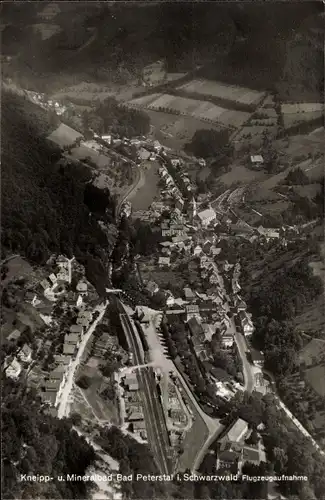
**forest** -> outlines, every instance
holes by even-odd
[[[46,413],[46,407],[41,406],[40,400],[32,390],[28,390],[23,384],[19,384],[4,376],[2,376],[2,409],[1,413],[2,431],[2,493],[4,499],[21,498],[66,498],[73,499],[86,498],[88,494],[86,483],[81,481],[61,482],[56,478],[61,475],[72,474],[83,475],[96,458],[93,448],[89,446],[85,439],[77,434],[72,428],[72,422],[68,419],[60,420]],[[55,479],[47,483],[43,482],[21,482],[16,480],[22,474],[35,474],[38,473],[51,476]]]
[[[2,96],[2,208],[2,255],[18,253],[27,257],[29,261],[43,265],[52,253],[62,253],[68,256],[73,254],[86,267],[88,278],[103,291],[105,284],[103,280],[107,258],[115,240],[115,203],[108,191],[104,194],[98,192],[95,198],[88,183],[91,179],[90,170],[83,166],[62,159],[60,150],[50,144],[33,125],[25,113],[24,98],[3,91]],[[99,219],[104,222],[109,229],[105,234],[98,224]]]
[[[150,130],[150,120],[148,115],[144,112],[140,110],[132,109],[120,105],[114,97],[108,97],[103,101],[98,103],[96,107],[90,111],[85,110],[82,115],[83,125],[85,130],[90,128],[100,135],[110,133],[118,134],[121,137],[126,137],[130,138],[136,136],[146,135]]]

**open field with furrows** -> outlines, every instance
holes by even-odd
[[[79,139],[83,137],[81,133],[66,125],[62,123],[48,136],[48,139],[56,144],[61,147],[69,146],[75,143]]]
[[[283,119],[284,127],[287,129],[299,124],[300,124],[321,118],[324,114],[324,111],[304,111],[306,112],[301,112],[293,113],[295,112],[285,113],[283,115]]]
[[[213,104],[209,102],[175,96],[168,94],[162,94],[155,100],[148,105],[148,109],[160,111],[165,111],[173,113],[180,114],[187,116],[191,116],[200,120],[212,123],[217,123],[223,126],[228,127],[238,128],[249,118],[250,114],[246,112],[229,110]]]
[[[179,89],[191,93],[198,93],[207,96],[218,97],[218,98],[250,105],[257,105],[263,97],[265,93],[243,87],[205,80],[194,80],[179,87]]]
[[[317,112],[323,112],[324,110],[324,104],[322,103],[301,103],[291,104],[287,103],[281,105],[281,111],[284,115],[289,114],[306,113]]]

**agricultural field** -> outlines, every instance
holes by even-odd
[[[250,105],[258,105],[265,93],[243,87],[232,85],[222,84],[222,83],[205,80],[194,80],[179,87],[180,90],[191,93],[195,93],[227,100]]]
[[[323,111],[307,111],[309,112],[305,112],[291,113],[283,114],[283,120],[285,129],[289,129],[294,126],[303,123],[311,121],[322,117],[324,113]]]
[[[79,81],[74,84],[66,82],[66,86],[62,80],[61,85],[59,81],[58,89],[51,95],[51,99],[60,101],[61,100],[71,100],[72,103],[78,103],[91,106],[95,104],[96,99],[101,101],[109,97],[114,97],[120,101],[131,99],[134,92],[140,89],[139,85],[133,84],[125,85],[125,86],[110,84],[102,84],[92,83],[88,81]],[[143,90],[142,86],[140,90]]]
[[[167,147],[171,148],[175,151],[181,151],[186,143],[190,141],[197,130],[202,129],[221,129],[217,124],[215,124],[204,122],[190,116],[179,116],[157,111],[152,111],[147,109],[146,112],[150,118],[151,123],[153,130],[154,137]]]
[[[229,110],[215,105],[209,102],[175,96],[168,94],[163,94],[147,105],[148,109],[158,111],[164,111],[193,117],[206,122],[213,123],[226,127],[238,128],[249,118],[250,114],[246,112]]]
[[[58,128],[53,131],[48,137],[48,139],[56,144],[62,148],[74,144],[78,139],[82,139],[83,137],[81,133],[62,123],[61,123]]]
[[[290,104],[286,103],[281,105],[281,110],[282,114],[286,115],[287,114],[310,113],[317,112],[323,112],[324,110],[324,104],[322,103],[302,103]]]

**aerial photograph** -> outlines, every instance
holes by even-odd
[[[225,500],[321,500],[325,498],[325,408],[324,69],[325,5],[321,0],[181,1],[11,1],[0,3],[1,51],[1,449],[1,490],[4,500]]]

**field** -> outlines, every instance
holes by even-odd
[[[221,129],[217,124],[215,124],[204,122],[190,116],[178,116],[157,111],[146,110],[146,113],[150,116],[151,123],[154,128],[154,137],[167,147],[171,148],[175,151],[181,151],[185,144],[190,141],[197,130],[202,129]]]
[[[246,88],[233,85],[222,84],[222,83],[205,80],[194,80],[181,86],[178,88],[184,91],[217,97],[223,99],[250,105],[258,104],[263,97],[264,93]]]
[[[140,89],[137,85],[132,83],[124,86],[104,83],[102,84],[93,83],[89,81],[83,81],[82,76],[80,76],[76,81],[76,83],[71,85],[71,82],[64,86],[64,81],[56,87],[62,86],[51,95],[52,100],[69,100],[73,103],[78,101],[83,104],[95,105],[96,99],[101,101],[109,97],[114,96],[116,99],[121,101],[130,99],[135,91]]]
[[[77,139],[82,139],[82,135],[81,133],[62,123],[61,123],[58,128],[51,133],[48,137],[49,141],[50,140],[61,147],[69,146],[75,143]]]
[[[283,117],[284,127],[287,129],[299,124],[306,122],[308,122],[319,118],[323,115],[323,111],[309,111],[311,112],[296,113],[292,113],[284,114]]]
[[[153,110],[162,111],[165,109],[187,116],[191,116],[200,120],[213,123],[217,123],[226,127],[239,127],[249,118],[250,114],[245,112],[228,110],[224,108],[215,105],[209,102],[175,96],[168,94],[163,94],[146,106]]]
[[[262,171],[254,171],[244,166],[245,165],[234,164],[231,168],[231,170],[218,178],[218,180],[227,186],[231,186],[232,184],[239,183],[244,183],[242,184],[254,182],[261,181],[266,178],[266,174]]]
[[[218,125],[223,127],[238,128],[250,117],[250,113],[240,111],[230,110],[216,105],[206,101],[175,96],[168,94],[153,94],[148,96],[144,96],[132,100],[127,103],[129,105],[157,112],[163,112],[190,117],[206,123]]]
[[[322,103],[302,103],[290,104],[286,103],[281,105],[281,111],[283,115],[290,114],[307,113],[320,112],[320,113],[324,112],[324,104]]]

